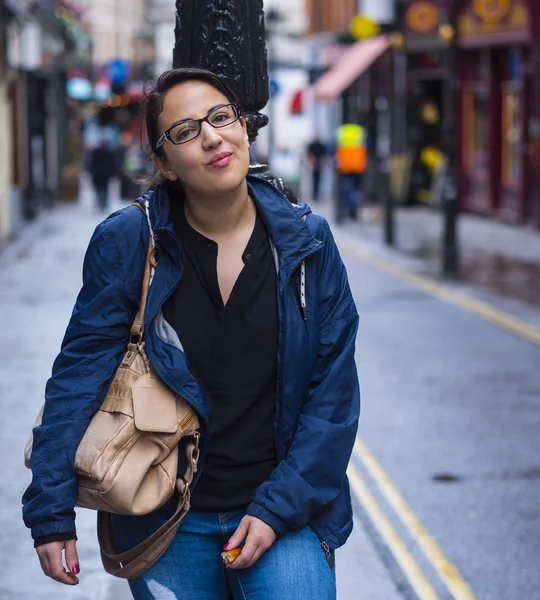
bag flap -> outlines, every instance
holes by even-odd
[[[132,388],[133,400],[134,420],[136,428],[141,431],[168,433],[175,433],[178,427],[177,412],[176,408],[177,396],[170,390],[153,374],[147,373],[138,379]]]

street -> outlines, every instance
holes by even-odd
[[[363,255],[378,252],[345,228],[333,228],[344,259],[361,318],[357,347],[357,363],[361,381],[363,405],[358,447],[351,461],[355,530],[348,544],[337,553],[339,600],[391,600],[421,598],[477,598],[483,600],[539,600],[540,493],[540,347],[433,296],[361,259]],[[4,417],[0,425],[0,451],[3,457],[0,484],[0,515],[1,537],[0,600],[63,599],[121,600],[129,597],[125,582],[114,580],[102,571],[95,536],[95,513],[79,509],[77,517],[82,584],[71,589],[46,579],[41,573],[30,537],[21,520],[20,498],[31,476],[23,465],[23,448],[42,400],[44,386],[62,338],[80,284],[82,258],[92,232],[100,217],[87,193],[78,204],[59,206],[25,228],[16,241],[0,251],[0,313],[2,372],[0,399]],[[364,483],[400,545],[380,524],[359,481]],[[409,517],[390,503],[390,489],[398,490],[411,510]],[[424,527],[426,535],[411,525],[413,514]],[[418,572],[408,568],[404,556],[417,565]],[[378,467],[389,482],[377,482]],[[438,543],[439,555],[425,536]]]
[[[360,317],[356,358],[362,395],[360,426],[347,472],[354,514],[353,535],[336,554],[338,600],[540,600],[540,5],[538,0],[230,0],[223,2],[196,0],[0,0],[0,408],[0,600],[130,600],[128,583],[104,573],[97,541],[95,511],[76,509],[81,585],[68,588],[45,577],[22,517],[21,498],[31,479],[22,457],[82,282],[82,262],[97,223],[134,200],[155,165],[164,177],[187,185],[204,204],[209,187],[194,180],[239,159],[260,172],[268,168],[295,194],[328,219],[347,270]],[[306,280],[299,274],[300,307],[304,310],[315,282]],[[241,230],[222,234],[236,243]],[[341,372],[332,380],[338,397]],[[304,381],[291,370],[293,383]]]
[[[346,253],[345,257],[362,321],[357,344],[357,362],[362,384],[363,406],[360,435],[424,525],[473,590],[475,597],[484,600],[537,600],[540,596],[540,570],[538,559],[540,544],[540,465],[539,461],[540,439],[540,348],[427,295],[375,269],[365,266]],[[412,543],[411,550],[428,576],[433,571]],[[436,577],[430,577],[440,598],[450,597]]]

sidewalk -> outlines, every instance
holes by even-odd
[[[334,223],[332,228],[350,238],[368,254],[383,258],[402,269],[439,281],[467,295],[477,298],[530,324],[540,327],[540,232],[521,226],[511,226],[492,219],[470,214],[461,214],[458,218],[458,240],[460,256],[460,276],[457,280],[445,279],[442,275],[442,243],[444,218],[440,210],[427,207],[395,207],[395,247],[390,247],[384,244],[384,213],[381,208],[367,205],[362,211],[362,218],[359,222],[347,221],[339,225]],[[321,213],[333,223],[333,208],[329,197],[321,203],[312,205],[313,211]]]
[[[0,386],[0,406],[13,417],[0,421],[0,454],[4,457],[2,472],[5,485],[0,487],[0,524],[3,542],[0,546],[0,600],[72,600],[127,600],[131,597],[125,581],[117,580],[105,574],[101,566],[96,540],[95,513],[85,510],[77,510],[78,545],[81,568],[81,584],[74,589],[59,585],[42,575],[29,534],[21,519],[20,499],[30,480],[30,474],[23,466],[23,449],[43,396],[43,389],[58,349],[81,282],[82,259],[93,229],[102,217],[94,207],[88,190],[84,189],[79,203],[59,206],[42,213],[36,221],[24,227],[17,239],[0,250],[0,328],[3,338],[3,380]],[[386,568],[365,531],[360,519],[356,517],[354,531],[348,543],[337,552],[338,600],[397,600],[401,598]],[[113,198],[113,210],[123,206],[116,194]]]

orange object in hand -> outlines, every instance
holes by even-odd
[[[233,563],[238,557],[241,553],[242,549],[242,547],[237,547],[239,548],[232,549],[221,553],[221,558],[223,562],[225,565]]]

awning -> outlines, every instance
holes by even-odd
[[[388,36],[384,35],[372,39],[359,41],[353,44],[333,66],[330,70],[323,74],[315,84],[313,89],[315,100],[326,102],[334,102],[341,94],[345,90],[390,47],[390,41]]]
[[[350,47],[349,45],[337,44],[329,44],[322,46],[319,50],[318,65],[327,68],[333,66],[348,51]]]

